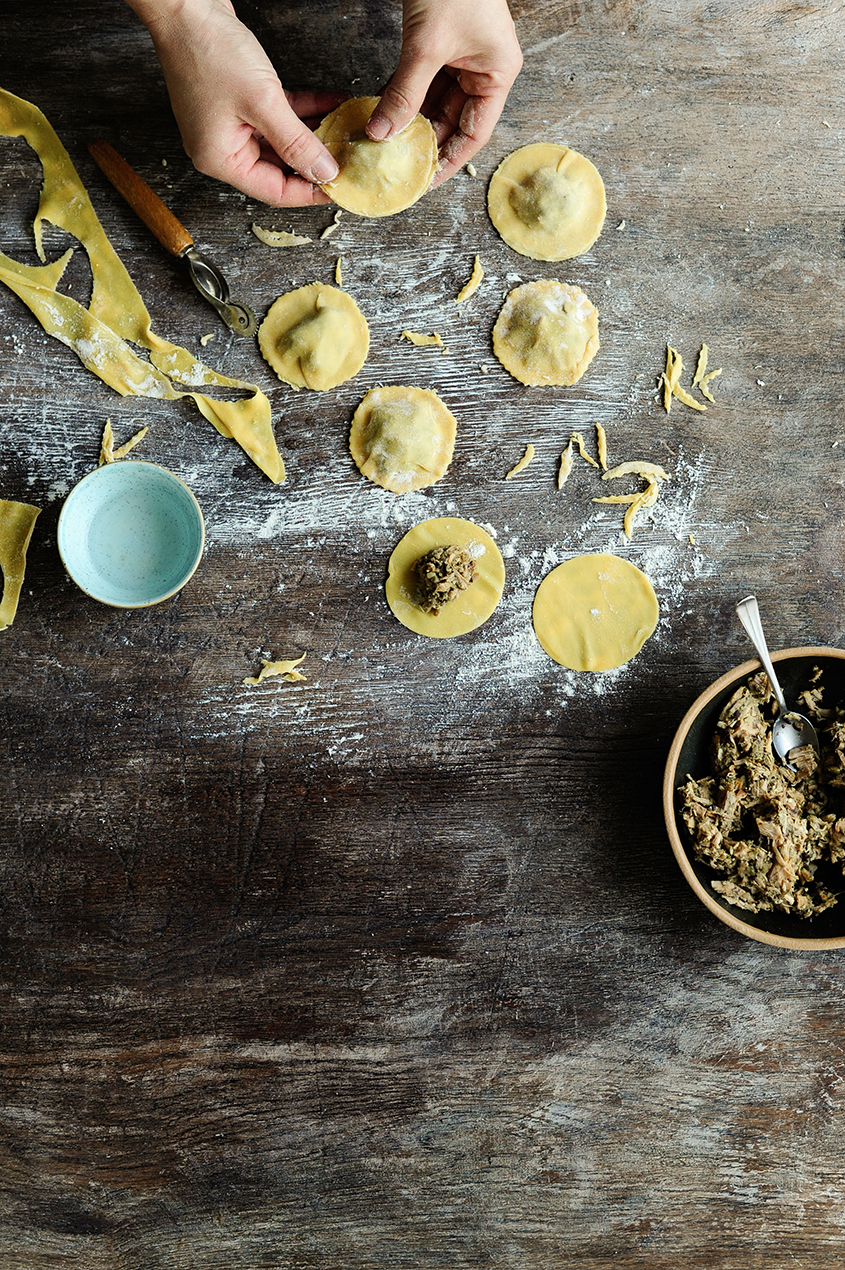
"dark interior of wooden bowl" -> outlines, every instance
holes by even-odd
[[[845,938],[845,878],[841,866],[824,864],[818,866],[817,879],[839,896],[838,904],[811,918],[802,918],[777,911],[754,914],[727,903],[712,887],[712,882],[722,875],[695,859],[690,838],[680,818],[676,816],[677,830],[691,867],[702,886],[722,909],[752,928],[790,939],[818,939]],[[674,782],[676,791],[684,784],[687,774],[699,779],[712,773],[710,747],[720,712],[746,676],[740,676],[711,699],[692,722],[679,753]],[[776,672],[788,704],[798,706],[798,694],[807,687],[814,666],[822,666],[822,682],[826,689],[823,703],[829,705],[845,703],[845,657],[817,656],[793,656],[780,661],[775,653],[773,657]]]

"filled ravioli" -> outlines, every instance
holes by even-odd
[[[588,250],[599,236],[606,215],[606,199],[603,181],[595,166],[581,154],[564,146],[550,143],[531,143],[508,155],[491,178],[488,194],[488,211],[496,229],[507,244],[521,254],[538,260],[555,261],[573,258]]]
[[[378,97],[350,98],[324,119],[316,132],[338,164],[339,172],[336,179],[321,186],[340,207],[366,217],[388,216],[408,208],[427,191],[437,169],[438,149],[435,135],[429,120],[419,114],[397,135],[386,141],[372,141],[364,130],[378,102]]]
[[[281,379],[295,388],[306,387],[321,392],[337,386],[355,376],[363,365],[369,349],[369,331],[366,319],[353,298],[347,293],[333,286],[316,282],[280,296],[274,303],[259,328],[258,341],[262,354]]]
[[[513,376],[526,385],[572,385],[579,380],[599,348],[597,311],[584,292],[577,287],[553,280],[540,280],[522,285],[511,292],[501,310],[493,330],[493,350],[500,362]]]
[[[395,385],[375,388],[366,394],[354,414],[350,435],[350,452],[361,473],[376,484],[395,493],[403,493],[431,486],[444,475],[452,459],[457,429],[457,420],[433,390]]]

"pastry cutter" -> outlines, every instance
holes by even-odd
[[[187,261],[191,278],[198,291],[215,309],[223,320],[238,336],[252,336],[258,326],[256,315],[250,307],[231,301],[227,282],[217,267],[197,250],[188,231],[147,184],[107,141],[99,139],[89,143],[89,151],[102,171],[163,246],[175,257]]]

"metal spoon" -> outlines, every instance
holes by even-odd
[[[810,746],[819,754],[819,742],[815,728],[808,718],[788,708],[770,657],[759,613],[758,603],[755,595],[750,595],[739,602],[736,607],[737,614],[752,642],[769,680],[778,705],[778,715],[773,725],[772,743],[775,754],[792,770],[796,769],[788,760],[789,753],[797,747]]]
[[[89,144],[89,152],[106,176],[165,248],[174,256],[187,261],[191,278],[198,291],[215,309],[226,324],[239,336],[252,336],[258,325],[255,313],[246,305],[231,301],[227,282],[217,267],[195,248],[191,235],[148,185],[107,141],[99,139]]]

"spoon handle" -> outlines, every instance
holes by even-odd
[[[755,595],[750,595],[739,602],[736,607],[739,618],[750,638],[772,686],[779,707],[782,712],[787,712],[787,705],[770,657],[759,613],[758,603]]]

